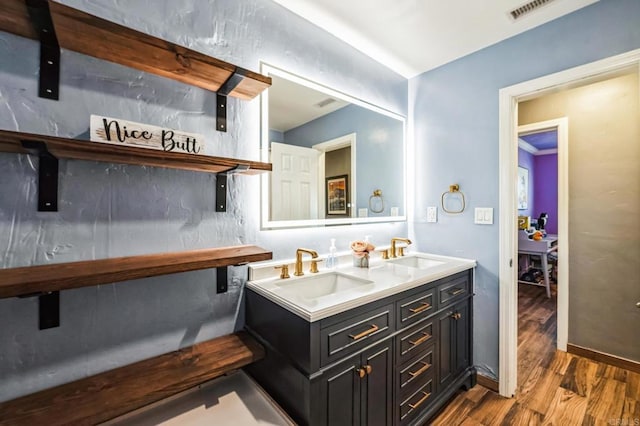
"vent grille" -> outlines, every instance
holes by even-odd
[[[323,100],[314,105],[315,106],[319,108],[323,108],[326,107],[326,106],[336,102],[336,100],[332,98],[327,98]]]
[[[509,13],[513,20],[517,20],[523,16],[532,12],[540,7],[553,1],[554,0],[534,0],[532,1],[509,12]]]

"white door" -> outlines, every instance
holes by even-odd
[[[320,152],[314,149],[279,143],[271,142],[271,159],[273,170],[271,174],[271,186],[272,204],[271,209],[272,215],[271,220],[295,220],[318,219],[318,159]]]

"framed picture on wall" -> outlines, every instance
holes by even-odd
[[[528,199],[529,177],[529,173],[528,169],[518,166],[518,181],[517,185],[518,191],[518,209],[523,210],[528,208]]]
[[[347,215],[348,213],[347,207],[348,193],[348,175],[340,175],[326,178],[326,209],[327,215]]]

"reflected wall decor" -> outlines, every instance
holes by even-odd
[[[327,200],[326,205],[327,215],[348,215],[348,192],[348,174],[326,178],[326,190]]]

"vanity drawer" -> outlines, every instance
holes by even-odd
[[[400,402],[397,414],[397,420],[400,425],[404,425],[408,424],[425,408],[426,408],[433,399],[435,388],[433,377],[433,374],[429,374],[426,378],[426,382],[415,391],[405,398],[400,398]]]
[[[469,295],[470,291],[470,282],[468,273],[464,273],[453,277],[454,278],[438,286],[437,289],[439,309],[449,305]]]
[[[432,344],[427,351],[417,358],[398,369],[397,370],[399,388],[401,399],[414,393],[416,389],[421,387],[425,383],[433,377],[433,371],[434,347]]]
[[[326,365],[343,357],[349,354],[357,351],[391,334],[393,330],[392,324],[393,318],[393,304],[389,304],[345,320],[333,325],[320,330],[321,365]]]
[[[421,324],[419,324],[402,333],[397,336],[397,344],[396,361],[399,366],[415,356],[427,350],[430,345],[434,342],[433,333],[433,320],[429,320]]]
[[[404,328],[418,321],[431,315],[435,310],[435,288],[431,288],[427,290],[413,295],[396,302],[396,308],[398,312],[398,329]]]

